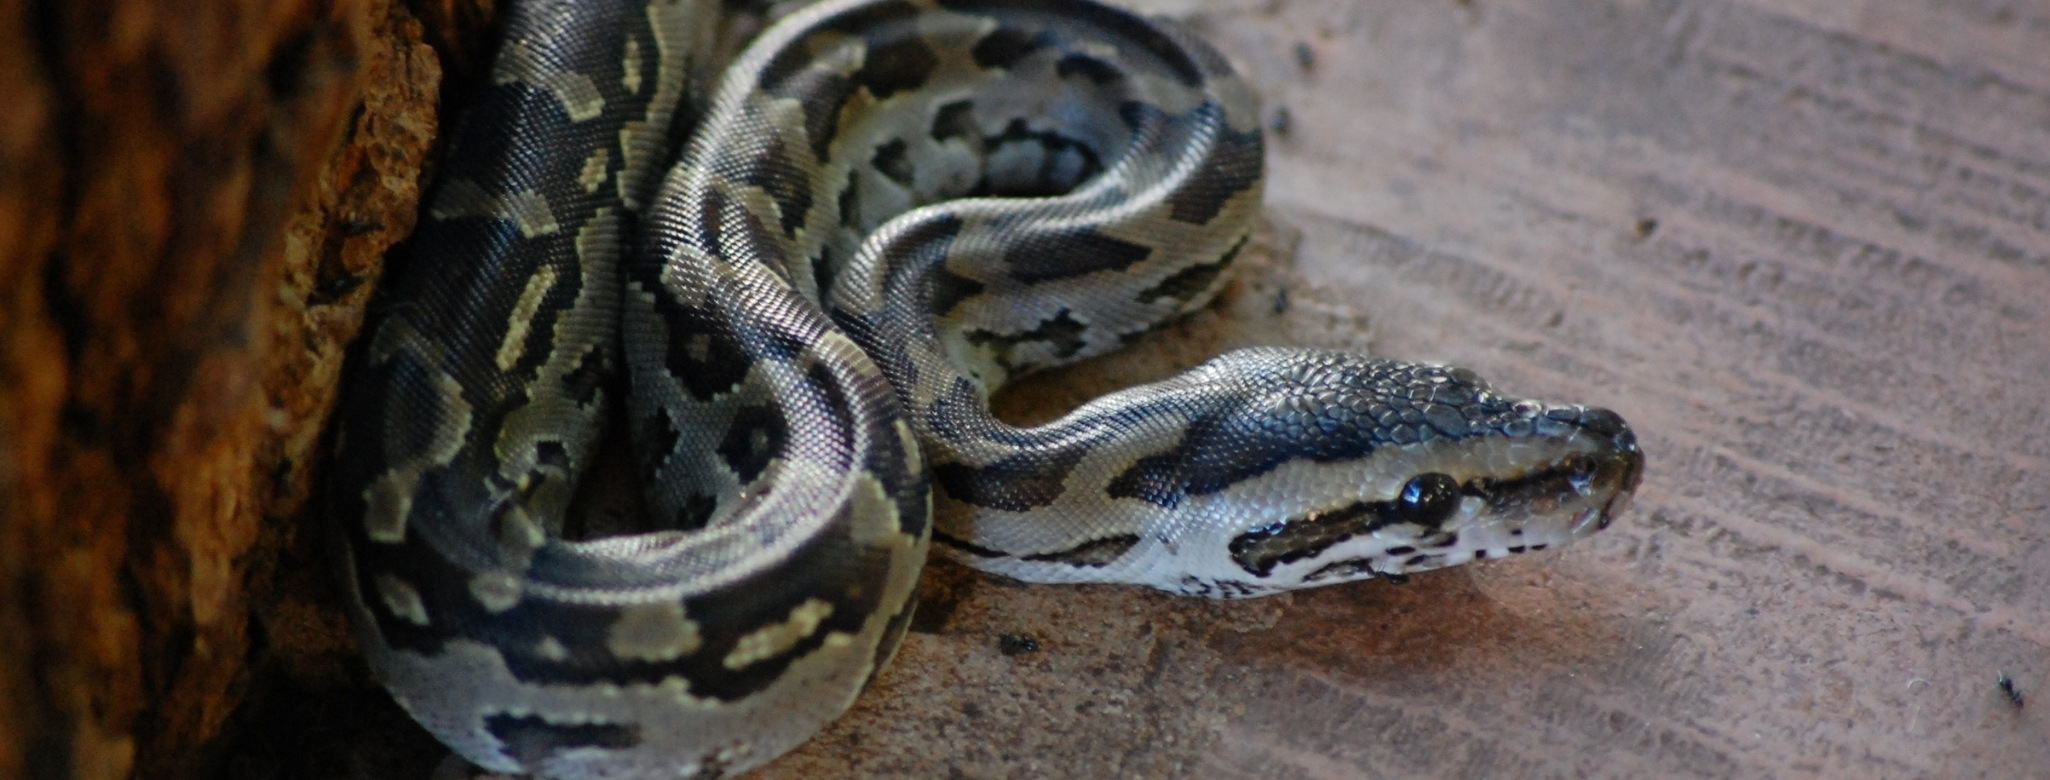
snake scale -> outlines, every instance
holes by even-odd
[[[1301,348],[1237,350],[1166,381],[1106,395],[1049,424],[1019,428],[994,417],[986,401],[1009,377],[1107,351],[1211,299],[1259,210],[1264,173],[1255,99],[1218,54],[1177,26],[1080,0],[833,0],[792,13],[752,42],[706,96],[721,3],[690,0],[515,0],[490,82],[455,132],[416,230],[384,280],[341,391],[330,495],[358,639],[374,671],[413,716],[467,760],[490,770],[562,778],[723,776],[764,763],[802,742],[844,711],[888,660],[907,626],[929,541],[974,567],[1030,581],[1136,583],[1198,596],[1233,597],[1406,573],[1558,546],[1606,526],[1636,488],[1643,461],[1629,428],[1608,410],[1504,398],[1468,370]]]

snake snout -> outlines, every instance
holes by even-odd
[[[1572,406],[1552,409],[1546,412],[1547,418],[1577,426],[1591,450],[1569,456],[1570,481],[1577,492],[1590,497],[1607,497],[1598,505],[1585,510],[1574,530],[1575,537],[1607,528],[1628,505],[1642,478],[1643,456],[1633,431],[1620,415],[1605,408]]]

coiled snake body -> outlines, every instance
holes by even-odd
[[[1260,206],[1263,155],[1253,98],[1216,53],[1178,28],[1079,0],[833,0],[780,21],[728,68],[676,165],[665,168],[710,42],[717,2],[536,2],[515,2],[491,85],[458,129],[404,263],[395,263],[344,387],[331,486],[359,639],[375,671],[410,713],[464,757],[488,769],[567,778],[715,776],[756,766],[800,743],[845,709],[886,661],[905,629],[929,538],[973,566],[1032,581],[1133,583],[1223,598],[1410,572],[1559,545],[1607,525],[1637,483],[1642,459],[1622,419],[1604,410],[1504,399],[1467,370],[1309,349],[1230,352],[1172,380],[1111,394],[1041,427],[1017,428],[990,415],[987,395],[1012,375],[1100,353],[1210,299]],[[623,418],[634,455],[603,468],[608,423]],[[623,469],[643,485],[628,494],[595,476]]]

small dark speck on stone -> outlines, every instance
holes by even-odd
[[[1277,106],[1269,117],[1268,124],[1269,130],[1277,135],[1283,136],[1288,135],[1292,127],[1292,114],[1286,106]]]
[[[1306,71],[1311,69],[1315,64],[1315,50],[1305,41],[1297,41],[1293,48],[1295,60],[1299,68]]]
[[[2001,691],[2016,709],[2023,709],[2025,702],[2024,695],[2015,685],[2012,679],[2003,672],[1997,673],[1997,685]]]
[[[1638,220],[1634,226],[1636,237],[1640,240],[1648,239],[1656,232],[1659,226],[1658,219],[1647,217]]]
[[[1273,309],[1273,313],[1277,315],[1285,313],[1290,307],[1290,301],[1288,289],[1284,287],[1277,290],[1274,301]]]
[[[1027,636],[1011,634],[1001,634],[999,638],[999,649],[1005,656],[1014,656],[1024,653],[1035,652],[1041,649],[1039,642]]]

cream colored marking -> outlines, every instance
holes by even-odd
[[[509,208],[508,215],[519,227],[523,235],[529,238],[556,233],[560,230],[560,225],[555,221],[552,207],[542,194],[532,191],[525,191],[512,195],[507,204]]]
[[[568,658],[567,648],[559,641],[551,636],[544,636],[536,647],[537,654],[552,661],[560,662]]]
[[[686,353],[692,361],[699,363],[709,362],[711,335],[699,333],[688,336],[686,340]]]
[[[542,266],[528,281],[509,318],[505,335],[496,356],[496,364],[501,372],[510,372],[522,355],[533,318],[540,306],[545,295],[555,284],[558,275],[551,266]]]
[[[416,485],[416,479],[404,479],[401,474],[388,472],[386,476],[378,478],[363,490],[363,498],[366,505],[365,527],[366,535],[374,541],[390,544],[403,543],[412,500],[412,490]]]
[[[638,210],[645,205],[638,190],[652,189],[643,185],[659,174],[671,117],[687,86],[690,68],[684,67],[690,52],[709,52],[715,47],[721,3],[659,2],[647,4],[645,13],[655,45],[656,77],[653,91],[648,100],[646,118],[625,122],[619,131],[619,144],[623,157],[622,169],[614,179],[621,199],[628,210]]]
[[[610,629],[606,645],[617,657],[651,661],[667,661],[691,654],[701,646],[702,639],[696,624],[686,618],[682,604],[676,600],[657,603],[627,606],[621,609],[621,616]]]
[[[616,257],[621,251],[620,229],[615,207],[607,205],[595,210],[591,219],[587,220],[577,234],[575,248],[579,259],[583,261],[584,285],[580,290],[574,310],[579,318],[596,316],[586,304],[602,290],[608,292],[608,288],[598,283],[601,278],[610,280],[611,272],[607,271],[600,277],[602,265],[596,259],[609,256]],[[572,340],[572,334],[562,332],[567,326],[567,321],[558,321],[558,340]]]
[[[537,38],[517,37],[506,42],[494,66],[493,79],[495,84],[523,83],[551,94],[560,103],[572,122],[579,122],[597,117],[603,111],[604,99],[594,83],[586,76],[560,67],[555,59],[535,47],[545,41]]]
[[[546,542],[546,531],[522,506],[515,504],[501,516],[499,541],[502,547],[522,555],[529,554],[541,547]]]
[[[395,615],[409,622],[422,626],[428,626],[430,621],[423,601],[418,591],[408,583],[388,573],[378,573],[373,576],[374,583],[388,609]]]
[[[486,190],[476,182],[457,178],[447,183],[436,197],[430,211],[434,218],[444,220],[475,216],[491,217],[514,223],[526,238],[556,233],[560,228],[553,215],[552,208],[544,196],[535,191],[522,191],[502,198]]]
[[[413,495],[423,474],[430,469],[452,460],[460,450],[471,424],[472,410],[454,378],[444,373],[434,375],[434,385],[441,397],[443,422],[434,426],[434,437],[425,451],[380,475],[363,489],[362,497],[366,504],[365,533],[372,541],[389,544],[401,544],[405,538]],[[391,328],[380,328],[380,339]]]
[[[924,456],[915,434],[908,423],[903,418],[893,420],[893,427],[900,441],[900,445],[908,456],[908,473],[919,474],[924,472]]]
[[[496,613],[504,612],[519,603],[521,597],[522,587],[519,579],[506,573],[493,571],[481,573],[471,579],[468,586],[473,597],[490,612]]]
[[[882,483],[865,471],[853,476],[846,512],[850,520],[849,533],[855,543],[868,547],[897,547],[910,545],[913,541],[910,536],[903,534],[896,502],[889,497]]]
[[[579,182],[587,193],[594,193],[604,184],[610,159],[610,149],[601,147],[588,157],[579,176]]]
[[[626,40],[622,65],[623,69],[622,84],[629,93],[638,93],[642,82],[641,75],[642,62],[641,64],[639,43],[637,39],[630,37]]]
[[[742,637],[722,662],[727,669],[737,671],[753,664],[780,656],[814,633],[819,625],[833,613],[833,605],[820,599],[812,598],[792,609],[786,621],[764,627]]]
[[[571,71],[558,69],[547,74],[539,85],[552,94],[563,107],[572,122],[580,122],[595,118],[603,111],[605,101],[595,84],[587,76]]]

